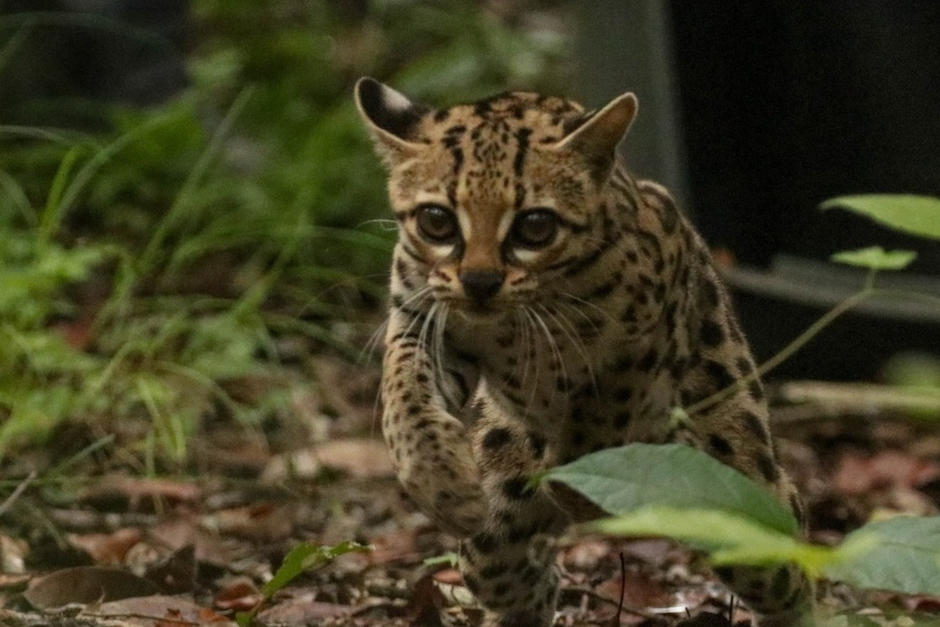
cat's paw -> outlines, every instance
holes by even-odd
[[[487,518],[489,508],[483,492],[478,488],[475,490],[464,493],[452,501],[437,504],[438,506],[427,512],[429,516],[438,527],[445,532],[457,538],[468,538],[482,531]]]
[[[450,428],[435,428],[433,441],[438,446],[430,446],[426,451],[420,448],[411,455],[403,457],[397,469],[399,479],[407,492],[425,514],[444,531],[457,537],[467,537],[481,531],[488,514],[488,504],[481,484],[480,473],[472,453],[469,441],[462,429],[455,426],[456,419],[451,418],[453,424],[441,419],[425,422],[424,429],[450,424]]]

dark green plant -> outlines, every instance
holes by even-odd
[[[354,319],[349,310],[380,301],[393,236],[375,220],[387,218],[383,178],[352,107],[350,88],[362,73],[386,77],[435,102],[463,100],[518,86],[556,91],[564,72],[562,39],[554,32],[509,23],[474,4],[455,0],[351,3],[287,0],[273,2],[198,0],[192,3],[192,50],[187,60],[191,85],[167,102],[145,109],[96,102],[94,119],[108,122],[106,131],[0,126],[0,372],[0,463],[21,446],[42,443],[65,423],[120,421],[145,437],[135,447],[144,469],[154,472],[186,468],[188,436],[198,431],[205,416],[221,414],[251,425],[265,416],[287,416],[286,385],[300,375],[281,365],[283,338],[299,339],[310,351],[324,347],[356,354],[336,325]],[[68,22],[69,28],[117,28],[68,14],[30,14],[0,19],[0,82],[42,27]],[[250,377],[263,377],[265,394],[250,400],[231,393]],[[21,103],[20,112],[40,107],[71,107],[71,103]],[[136,30],[129,39],[155,45]]]

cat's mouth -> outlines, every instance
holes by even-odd
[[[459,300],[455,299],[448,303],[452,309],[461,317],[469,321],[477,323],[493,322],[498,320],[508,313],[508,310],[504,303],[490,301],[482,302],[461,299]]]

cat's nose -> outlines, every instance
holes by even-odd
[[[470,270],[460,272],[459,277],[466,295],[479,303],[486,301],[498,292],[504,280],[504,273],[497,270]]]

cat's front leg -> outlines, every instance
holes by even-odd
[[[435,383],[433,358],[426,335],[422,340],[422,322],[400,311],[394,311],[390,316],[383,367],[382,393],[384,402],[383,431],[400,482],[422,511],[443,530],[457,537],[467,537],[478,531],[484,523],[488,510],[480,480],[480,473],[475,460],[465,425],[447,409],[447,401]]]
[[[491,508],[483,529],[462,544],[460,568],[466,584],[485,608],[483,627],[547,627],[553,623],[559,578],[555,568],[555,538],[567,525],[569,518],[555,503],[545,486],[531,486],[531,479],[541,471],[554,464],[554,446],[540,431],[515,417],[497,402],[480,393],[475,403],[476,419],[472,428],[475,455],[481,468],[483,486]]]

